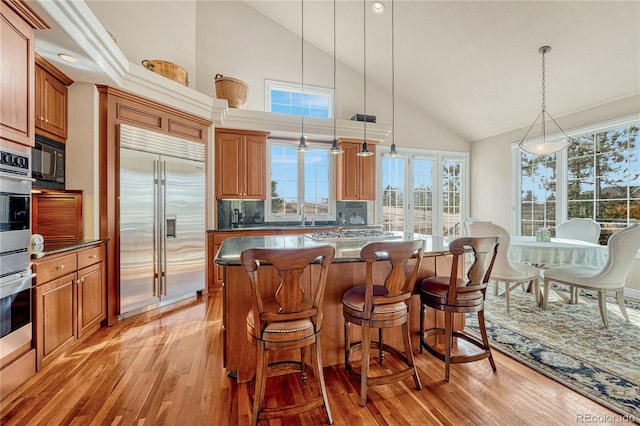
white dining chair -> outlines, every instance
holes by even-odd
[[[560,223],[556,228],[556,237],[570,239],[579,240],[597,244],[599,241],[601,229],[600,224],[589,218],[572,218],[567,221]]]
[[[543,272],[544,284],[543,309],[547,307],[549,291],[552,282],[570,286],[571,301],[577,302],[577,292],[578,288],[597,291],[600,312],[604,328],[608,327],[606,300],[607,292],[615,292],[620,311],[628,323],[629,319],[624,304],[624,289],[626,279],[631,269],[636,254],[640,248],[640,223],[636,223],[616,232],[608,240],[608,261],[603,268],[580,266],[561,266],[549,268]]]
[[[461,224],[460,235],[461,237],[465,237],[470,236],[469,231],[469,225],[474,222],[478,221],[482,221],[480,219],[472,217],[468,217],[463,220]]]
[[[494,282],[494,293],[497,293],[500,281],[505,284],[505,297],[507,312],[510,315],[510,293],[512,289],[529,282],[531,291],[535,292],[536,304],[540,304],[539,282],[540,274],[540,270],[535,266],[524,263],[514,262],[510,261],[508,255],[511,238],[510,233],[504,228],[491,222],[479,221],[474,221],[469,224],[467,229],[471,237],[477,237],[494,236],[498,235],[502,237],[491,274],[490,281]]]

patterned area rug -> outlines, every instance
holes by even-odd
[[[510,305],[511,316],[507,315],[504,295],[494,296],[492,286],[487,292],[485,311],[487,330],[492,346],[509,356],[613,410],[625,416],[625,420],[640,423],[640,303],[627,300],[626,307],[631,323],[625,322],[614,298],[607,300],[609,328],[604,330],[600,317],[597,300],[597,296],[582,292],[578,304],[570,305],[561,300],[555,293],[551,292],[547,311],[535,307],[535,296],[518,288],[512,290]],[[476,314],[467,317],[467,330],[479,335]]]

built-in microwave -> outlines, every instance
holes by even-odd
[[[32,177],[36,181],[32,183],[34,188],[41,188],[65,190],[65,145],[40,135],[35,134],[35,144],[32,150],[31,160],[32,166]]]

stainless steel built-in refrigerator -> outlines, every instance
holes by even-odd
[[[205,287],[205,148],[203,144],[121,124],[119,134],[119,159],[120,163],[119,206],[120,307],[120,314],[124,317],[177,301],[193,295]]]

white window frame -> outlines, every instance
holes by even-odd
[[[271,112],[271,90],[280,90],[294,93],[318,95],[321,96],[327,96],[329,101],[328,112],[328,118],[334,118],[334,96],[335,92],[333,88],[318,86],[304,84],[304,89],[301,88],[301,84],[274,80],[265,79],[265,111]]]
[[[461,208],[460,213],[462,218],[469,216],[470,202],[469,153],[408,148],[397,148],[406,157],[407,163],[405,174],[407,193],[404,197],[404,206],[405,210],[404,225],[405,232],[413,232],[412,201],[414,159],[436,161],[433,170],[434,194],[432,207],[434,212],[432,229],[437,230],[442,229],[443,222],[442,211],[444,197],[442,192],[443,182],[441,173],[444,162],[449,161],[454,161],[462,164],[461,173],[462,173]],[[383,170],[382,165],[384,154],[384,148],[379,146],[378,151],[377,170]],[[382,197],[377,197],[376,206],[376,212],[378,219],[383,217]],[[382,173],[379,173],[376,184],[378,193],[382,194],[384,189]]]
[[[265,203],[265,222],[301,222],[303,217],[300,211],[300,206],[303,202],[304,198],[304,163],[300,160],[298,164],[298,213],[294,214],[293,213],[278,215],[272,214],[271,203],[271,158],[270,154],[272,145],[284,146],[282,145],[292,146],[290,141],[281,139],[274,138],[268,140],[267,145],[266,183],[267,187],[267,197]],[[336,159],[334,155],[328,155],[329,159],[329,189],[328,214],[309,214],[305,217],[307,221],[336,221]],[[328,150],[330,148],[326,144],[306,142],[309,148]],[[303,157],[304,153],[298,153],[299,157]]]
[[[512,218],[511,222],[514,226],[511,230],[512,235],[520,235],[522,226],[521,219],[521,171],[520,151],[518,146],[518,142],[513,142],[511,146],[512,160],[512,170],[514,170],[514,176],[512,180]],[[566,149],[556,153],[556,223],[560,223],[567,220],[567,181],[568,177],[567,168],[567,154]],[[591,133],[602,133],[616,128],[638,124],[640,121],[640,115],[630,115],[614,119],[600,122],[564,131],[570,137],[576,137]],[[564,136],[561,131],[547,136],[547,140],[561,139]],[[525,144],[533,142],[536,138],[532,138],[524,141]]]

